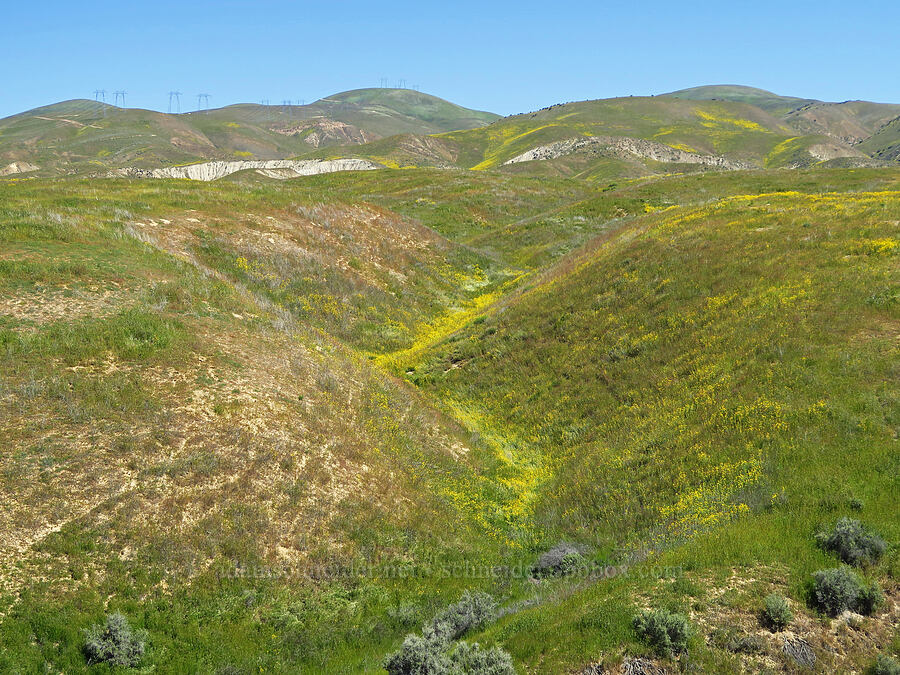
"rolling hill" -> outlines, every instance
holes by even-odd
[[[897,549],[863,571],[883,587],[884,603],[863,619],[826,618],[809,597],[810,573],[838,562],[815,544],[815,533],[845,516],[861,519],[893,545],[900,536],[896,507],[898,169],[714,172],[642,179],[615,188],[578,180],[483,171],[418,169],[323,175],[275,183],[249,171],[215,182],[63,179],[0,182],[0,428],[10,450],[0,460],[2,507],[0,560],[0,670],[84,672],[83,631],[116,610],[148,633],[143,666],[161,672],[380,672],[384,656],[467,590],[489,591],[503,606],[499,616],[465,638],[508,651],[518,672],[551,673],[690,665],[701,672],[798,671],[784,640],[803,639],[822,672],[859,671],[896,640]],[[631,627],[634,614],[649,607],[682,612],[693,627],[688,652],[677,659],[654,653]],[[761,628],[757,613],[771,591],[786,596],[795,617],[786,634]],[[541,578],[531,570],[560,541],[576,547],[579,571]]]
[[[87,100],[70,101],[43,107],[0,120],[0,166],[24,161],[48,173],[79,173],[117,167],[154,168],[210,160],[275,159],[294,157],[318,147],[350,143],[360,143],[400,133],[428,134],[486,125],[498,116],[463,108],[433,96],[409,90],[363,89],[334,95],[306,106],[267,106],[246,104],[199,112],[174,115],[139,109],[124,109]]]
[[[355,90],[300,107],[241,105],[179,116],[71,100],[0,120],[0,603],[0,672],[124,673],[95,656],[88,643],[123,635],[97,629],[121,614],[137,632],[136,672],[384,674],[789,673],[873,672],[876,657],[900,656],[900,521],[897,510],[900,420],[900,164],[895,106],[858,102],[834,104],[720,85],[655,96],[572,102],[502,119],[408,90]],[[359,170],[297,175],[336,158]],[[186,169],[181,165],[244,159],[279,161]],[[778,626],[764,609],[771,598],[786,610]]]
[[[371,159],[390,166],[454,166],[472,169],[574,177],[600,182],[664,173],[763,168],[798,168],[816,165],[873,166],[893,161],[890,120],[896,118],[900,106],[859,102],[828,104],[805,99],[782,97],[755,88],[733,87],[702,87],[657,97],[633,97],[558,104],[535,112],[503,118],[485,127],[426,136],[405,134],[358,146],[311,153],[315,157],[351,156]]]
[[[857,101],[832,103],[776,95],[763,90],[736,86],[708,86],[652,97],[635,97],[557,104],[535,112],[503,118],[462,107],[409,89],[363,89],[336,94],[306,106],[237,105],[176,116],[141,110],[124,110],[87,101],[71,101],[31,111],[0,121],[0,167],[3,174],[102,173],[111,169],[147,176],[152,170],[207,161],[366,159],[378,167],[418,167],[457,168],[580,178],[607,183],[654,174],[765,168],[796,168],[814,166],[876,166],[896,162],[896,124],[900,106]]]
[[[723,85],[692,88],[675,92],[667,95],[678,98],[697,100],[720,100],[750,103],[775,114],[799,133],[805,135],[823,135],[852,146],[860,144],[863,151],[872,156],[877,156],[880,150],[884,150],[884,140],[876,137],[880,130],[900,116],[900,105],[876,103],[864,101],[849,101],[835,103],[781,96],[763,90],[733,85]]]

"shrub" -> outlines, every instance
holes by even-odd
[[[881,588],[876,582],[872,582],[871,584],[863,588],[858,596],[855,609],[859,613],[868,616],[872,615],[882,605],[884,598]]]
[[[509,653],[499,648],[482,649],[479,645],[460,642],[451,649],[444,630],[426,626],[422,636],[408,635],[399,650],[389,655],[382,664],[390,675],[516,675]],[[448,624],[438,624],[445,628]]]
[[[461,642],[449,653],[450,674],[455,675],[516,675],[509,653],[497,647],[487,649],[483,649],[476,643],[472,644]]]
[[[689,622],[684,615],[663,610],[653,610],[644,612],[634,617],[633,624],[635,630],[639,637],[662,655],[669,655],[686,651],[691,634]]]
[[[870,671],[874,675],[900,675],[900,664],[895,659],[883,654],[879,654]]]
[[[573,544],[561,543],[541,555],[532,568],[532,576],[539,578],[553,576],[564,576],[572,573],[581,565],[583,558],[580,552]]]
[[[126,667],[136,667],[142,659],[145,649],[146,632],[142,631],[134,631],[130,626],[126,618],[121,613],[115,613],[106,617],[105,623],[93,626],[85,632],[86,639],[83,649],[89,664],[104,663]]]
[[[887,547],[885,542],[880,536],[864,527],[859,521],[846,518],[841,518],[831,533],[821,533],[816,536],[817,542],[822,549],[838,555],[843,562],[856,566],[866,565],[876,562],[884,553]]]
[[[793,615],[787,602],[783,596],[772,593],[764,598],[763,617],[764,622],[773,632],[783,630],[793,619]]]
[[[495,619],[497,614],[497,604],[491,595],[483,592],[474,592],[466,591],[458,602],[450,605],[435,616],[431,623],[431,629],[444,635],[448,641],[456,640],[468,632],[478,628]]]
[[[817,606],[831,616],[835,616],[846,610],[851,610],[868,615],[873,613],[880,605],[883,598],[880,587],[876,583],[866,586],[857,574],[850,568],[846,566],[818,571],[814,574],[813,587],[814,596]]]
[[[397,652],[388,655],[383,663],[383,667],[388,671],[389,675],[448,675],[449,663],[445,653],[448,643],[440,636],[431,634],[427,636],[408,635]]]

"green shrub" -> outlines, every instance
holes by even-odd
[[[857,599],[856,608],[855,608],[858,613],[868,616],[872,615],[883,604],[884,598],[882,590],[878,584],[874,581],[862,589]]]
[[[474,592],[466,591],[458,602],[450,605],[435,616],[430,625],[431,629],[444,635],[448,641],[456,640],[469,631],[477,629],[495,619],[497,614],[497,604],[491,595],[483,592]]]
[[[887,547],[885,542],[880,536],[864,527],[859,521],[846,518],[841,518],[831,533],[821,533],[816,536],[817,542],[821,548],[839,556],[842,561],[850,565],[859,566],[875,563],[884,553]]]
[[[136,667],[140,663],[145,651],[146,632],[142,631],[134,631],[130,626],[126,618],[121,613],[115,613],[106,617],[105,623],[95,625],[86,631],[86,639],[83,649],[89,664],[106,663],[117,666],[130,667]]]
[[[390,675],[515,675],[510,654],[499,648],[482,649],[477,643],[472,644],[461,642],[450,648],[450,643],[444,630],[426,626],[422,636],[408,635],[398,651],[391,654],[384,660],[383,665]],[[438,625],[446,629],[447,623]]]
[[[532,575],[538,578],[570,575],[583,563],[583,557],[580,552],[573,544],[561,543],[542,554],[532,568]]]
[[[773,593],[766,596],[764,600],[763,615],[764,622],[773,632],[783,630],[793,619],[793,615],[787,602],[783,596]]]
[[[815,603],[819,609],[834,617],[847,609],[868,615],[873,613],[880,605],[883,598],[880,587],[876,583],[866,586],[857,574],[850,568],[846,566],[818,571],[813,576],[813,591]]]
[[[448,673],[449,663],[445,653],[448,643],[443,635],[432,632],[425,636],[407,635],[399,650],[387,656],[382,665],[390,675],[444,675]]]
[[[646,643],[651,646],[661,655],[670,655],[686,651],[691,634],[691,629],[687,619],[683,614],[669,612],[665,610],[652,610],[643,612],[634,617],[633,626],[639,637]]]
[[[516,675],[509,653],[497,647],[486,649],[481,648],[477,643],[472,644],[461,642],[449,653],[450,674],[455,675]]]
[[[900,664],[895,659],[883,654],[879,654],[870,671],[874,675],[900,675]]]

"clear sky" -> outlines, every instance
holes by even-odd
[[[831,100],[863,99],[900,103],[900,3],[893,0],[838,2],[720,0],[716,2],[543,2],[490,0],[445,2],[236,0],[198,1],[30,1],[4,2],[0,16],[0,43],[2,50],[0,117],[66,98],[92,98],[95,90],[127,91],[127,106],[166,110],[169,90],[183,91],[183,111],[197,107],[196,93],[209,93],[211,107],[250,101],[314,100],[342,90],[379,85],[383,77],[394,87],[400,81],[463,105],[508,114],[573,100],[659,93],[705,84],[747,84],[790,95]]]

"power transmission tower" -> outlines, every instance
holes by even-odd
[[[282,100],[282,112],[287,114],[290,118],[292,113],[292,100]]]
[[[175,101],[177,113],[181,114],[180,113],[180,99],[181,91],[169,91],[169,102],[168,111],[171,115],[173,106],[173,100]]]
[[[197,106],[198,111],[201,110],[209,110],[209,101],[210,95],[205,93],[201,94],[197,94],[198,103]]]
[[[99,107],[102,114],[104,118],[106,115],[106,107],[105,100],[106,90],[95,90],[94,95],[95,96],[94,100],[100,104]]]
[[[387,88],[388,86],[388,78],[383,76],[380,80],[380,88]]]
[[[122,108],[126,107],[125,106],[125,97],[127,92],[122,90],[114,92],[115,99],[113,100],[115,101],[114,105],[118,106],[119,97],[121,97],[122,103]]]
[[[270,105],[270,103],[269,99],[262,99],[260,102],[261,105],[268,106]]]
[[[404,79],[399,79],[397,88],[400,89],[404,89],[406,86],[406,80]]]

